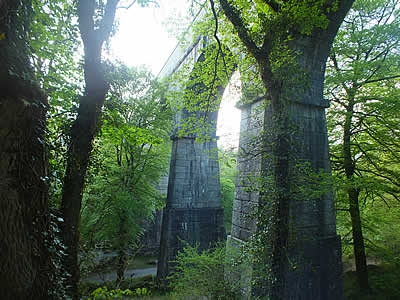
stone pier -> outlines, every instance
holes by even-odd
[[[288,259],[288,266],[285,272],[286,282],[284,299],[312,299],[327,300],[343,299],[343,287],[340,238],[336,233],[333,195],[329,191],[329,184],[327,184],[328,190],[315,195],[305,193],[297,198],[293,198],[290,203],[289,236],[287,253]],[[258,99],[252,103],[242,107],[240,150],[238,161],[238,167],[239,175],[237,179],[233,211],[231,235],[228,240],[230,245],[237,246],[247,242],[257,230],[257,223],[256,210],[260,202],[259,177],[262,167],[271,164],[269,156],[264,155],[270,151],[265,146],[260,148],[260,134],[264,125],[270,123],[271,115],[268,105],[262,99]],[[325,114],[324,107],[298,104],[292,104],[292,121],[297,131],[294,136],[303,144],[295,144],[298,151],[295,156],[298,163],[299,176],[303,176],[304,183],[311,179],[312,174],[301,174],[302,170],[314,172],[330,172]],[[257,266],[248,265],[244,272],[243,267],[237,276],[243,276],[240,280],[244,298],[248,299],[258,296],[265,295],[265,291],[259,290],[251,285],[252,280],[257,272]],[[314,188],[315,193],[320,186]]]
[[[198,143],[194,137],[187,136],[185,137],[173,137],[167,203],[164,210],[158,269],[158,278],[163,279],[169,274],[173,267],[173,263],[179,250],[182,250],[186,243],[193,246],[198,245],[201,251],[226,238],[220,192],[219,167],[217,153],[217,146],[215,137],[210,141]]]

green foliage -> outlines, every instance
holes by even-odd
[[[293,198],[300,201],[310,199],[317,199],[321,198],[325,194],[329,194],[332,190],[332,183],[331,174],[323,170],[315,171],[311,166],[309,162],[299,161],[293,169],[292,172],[293,179],[290,187],[291,193]]]
[[[95,242],[103,240],[110,240],[113,246],[119,249],[127,247],[130,243],[134,243],[142,231],[142,223],[145,218],[152,217],[152,212],[162,207],[164,196],[157,189],[158,180],[166,173],[169,156],[169,138],[170,114],[160,97],[161,89],[148,72],[144,70],[131,69],[121,66],[115,72],[117,76],[113,79],[110,97],[107,101],[102,130],[100,136],[97,140],[92,162],[82,208],[82,218],[81,229],[83,240],[93,246]]]
[[[221,50],[211,39],[205,39],[206,47],[201,50],[202,52],[197,61],[193,62],[189,61],[169,79],[171,85],[167,96],[171,107],[180,112],[177,120],[178,122],[176,132],[179,136],[186,136],[191,135],[196,137],[201,140],[204,139],[208,140],[214,138],[213,134],[216,124],[216,114],[218,110],[222,96],[222,92],[227,84],[231,76],[235,66],[232,54],[225,46]],[[175,85],[178,81],[178,86]]]
[[[361,217],[363,228],[363,234],[365,241],[367,258],[374,263],[397,265],[400,260],[400,251],[399,247],[400,243],[400,227],[397,221],[400,216],[400,205],[396,203],[390,202],[390,207],[380,199],[368,199],[367,195],[363,194],[361,200]],[[337,209],[337,231],[342,237],[342,243],[343,255],[345,264],[349,261],[350,265],[354,257],[353,254],[353,242],[351,232],[351,220],[347,209],[348,203],[346,198],[340,194],[342,190],[338,189],[336,205]]]
[[[253,100],[255,96],[259,96],[265,93],[265,87],[261,81],[259,69],[269,65],[272,71],[273,80],[301,80],[300,88],[306,79],[303,75],[297,76],[302,71],[297,64],[296,58],[299,53],[291,47],[290,43],[293,39],[302,35],[309,35],[317,29],[326,29],[328,22],[327,13],[338,10],[338,1],[332,1],[327,4],[325,0],[313,1],[304,0],[280,1],[274,1],[270,4],[263,1],[244,1],[239,0],[230,2],[231,9],[240,17],[244,27],[238,31],[245,32],[248,38],[245,48],[237,36],[238,28],[234,28],[222,13],[219,17],[220,22],[224,25],[219,27],[222,36],[221,40],[239,57],[239,70],[245,78],[252,78],[256,80],[242,80],[245,84],[244,94],[250,96],[244,102]],[[265,66],[261,67],[259,63],[262,55]],[[261,56],[260,50],[266,50]],[[256,62],[255,56],[259,56],[258,62]],[[242,42],[244,42],[242,34]]]
[[[201,6],[201,13],[202,17],[195,20],[191,26],[193,33],[193,37],[206,36],[210,44],[218,47],[214,50],[219,50],[215,37],[215,31],[218,25],[218,29],[217,36],[222,44],[221,54],[228,56],[220,67],[218,67],[224,81],[230,76],[233,69],[239,69],[242,86],[242,93],[243,97],[241,102],[246,103],[265,93],[265,89],[262,82],[255,59],[251,55],[247,55],[247,52],[243,45],[240,41],[230,22],[226,18],[222,12],[218,7],[218,1],[215,1],[218,20],[215,20],[214,16],[208,4]],[[192,69],[190,67],[189,70],[182,70],[184,75],[179,77],[186,81],[189,76]],[[215,64],[211,61],[216,58],[216,51],[211,55],[209,71],[215,72],[211,70]],[[201,80],[207,77],[202,75],[197,80]],[[217,106],[220,104],[217,101]]]
[[[49,104],[47,123],[47,142],[49,149],[49,165],[50,201],[52,206],[59,206],[61,199],[62,181],[65,169],[66,148],[69,140],[69,130],[76,113],[80,94],[82,94],[83,73],[79,65],[79,56],[77,52],[80,45],[75,2],[68,0],[55,2],[46,0],[42,1],[33,0],[32,7],[34,12],[29,34],[29,40],[33,67],[42,89],[47,93]]]
[[[343,237],[345,255],[351,255],[351,225],[348,213],[348,198],[346,191],[352,188],[358,188],[363,229],[368,255],[393,262],[398,256],[392,245],[398,243],[399,238],[396,220],[398,216],[400,188],[399,179],[399,155],[400,145],[397,141],[399,137],[399,89],[400,69],[398,63],[400,58],[398,45],[400,41],[398,13],[398,1],[386,0],[375,1],[361,0],[356,2],[342,26],[334,43],[327,66],[326,87],[326,95],[331,101],[331,107],[328,111],[329,138],[331,146],[331,157],[335,180],[338,231]],[[354,169],[354,175],[349,179],[344,173],[344,134],[346,121],[349,126],[351,161],[351,165]]]
[[[328,24],[328,20],[324,12],[325,12],[326,0],[310,1],[308,0],[296,1],[287,1],[282,4],[281,14],[291,19],[287,21],[290,22],[294,29],[299,30],[301,34],[309,35],[316,28],[326,28]],[[326,10],[337,10],[338,1],[333,1],[333,4]]]
[[[175,270],[170,279],[170,285],[173,289],[174,295],[178,299],[188,295],[192,297],[206,297],[212,299],[240,299],[236,285],[226,277],[230,275],[225,273],[225,266],[233,261],[234,257],[227,256],[227,250],[224,243],[221,244],[212,249],[207,250],[200,252],[198,247],[192,247],[187,244],[183,251],[178,253],[176,260],[176,265]]]
[[[145,288],[138,288],[133,291],[129,289],[121,290],[123,289],[112,289],[110,290],[106,287],[101,287],[103,288],[98,288],[91,293],[91,297],[89,297],[89,300],[104,300],[134,298],[134,296],[144,297],[145,296],[149,296],[152,294]]]
[[[153,299],[156,298],[157,300],[157,295],[164,292],[159,288],[159,284],[153,276],[149,275],[143,277],[126,279],[124,280],[117,286],[115,280],[102,282],[100,283],[96,282],[86,281],[80,283],[80,287],[82,298],[83,299],[93,298],[93,292],[97,289],[99,294],[103,293],[107,295],[108,291],[114,291],[118,290],[125,291],[127,290],[133,293],[132,297],[135,299],[149,298]]]
[[[220,179],[221,191],[221,197],[222,205],[224,209],[224,219],[226,230],[229,234],[231,227],[232,223],[232,214],[234,195],[235,186],[234,182],[230,179],[225,177],[221,177]]]

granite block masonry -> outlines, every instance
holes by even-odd
[[[167,201],[163,216],[163,222],[160,246],[160,254],[157,277],[164,280],[173,268],[173,263],[179,250],[182,250],[186,243],[193,246],[198,245],[200,250],[207,249],[226,238],[220,192],[219,167],[217,156],[217,145],[215,140],[198,143],[194,137],[174,137],[172,144],[172,153],[171,157]]]
[[[307,196],[307,193],[291,200],[289,210],[289,236],[287,254],[289,265],[284,271],[286,279],[284,299],[312,299],[329,300],[343,299],[343,286],[340,237],[336,233],[333,197],[332,192],[325,191],[317,196]],[[261,193],[259,189],[259,181],[262,168],[271,168],[271,156],[266,154],[271,152],[266,143],[261,141],[260,136],[264,127],[264,141],[269,139],[268,132],[273,132],[271,111],[268,102],[260,98],[242,108],[240,150],[237,167],[239,172],[236,184],[235,197],[233,207],[231,235],[229,239],[231,245],[245,244],[257,230],[257,216],[256,212],[261,200]],[[313,170],[318,170],[329,173],[330,169],[324,107],[307,105],[293,104],[291,114],[291,120],[296,131],[293,142],[298,152],[294,154],[295,160],[302,167],[309,167]],[[265,290],[260,290],[255,286],[251,288],[243,286],[244,298],[249,299],[265,295]],[[241,273],[245,276],[240,280],[248,285],[251,281],[247,276],[266,277],[265,274],[257,274],[259,266],[252,266],[250,270]],[[303,181],[309,180],[306,175]],[[303,161],[307,163],[302,166]]]

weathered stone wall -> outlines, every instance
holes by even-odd
[[[258,137],[262,129],[263,123],[264,108],[265,106],[264,102],[261,98],[251,104],[242,107],[240,131],[239,152],[237,163],[238,176],[236,181],[235,196],[233,204],[232,221],[231,235],[236,239],[247,241],[256,228],[256,218],[255,214],[259,201],[259,186],[258,182],[261,169],[261,162],[260,141]]]
[[[200,249],[206,249],[217,242],[226,239],[220,193],[219,169],[216,140],[198,143],[194,137],[174,137],[172,145],[167,202],[163,217],[163,226],[160,247],[160,257],[158,267],[158,277],[163,279],[168,275],[178,252],[188,243],[193,246],[198,244]]]
[[[200,142],[196,141],[194,137],[182,137],[180,138],[174,138],[172,147],[171,166],[171,171],[169,179],[167,208],[202,208],[206,207],[217,208],[221,208],[220,193],[219,168],[216,141]]]
[[[240,107],[241,115],[239,149],[237,161],[237,167],[238,173],[235,186],[235,196],[233,204],[231,234],[228,238],[227,245],[228,254],[236,251],[232,249],[238,249],[251,238],[257,227],[257,210],[260,198],[260,186],[259,182],[261,172],[262,154],[259,136],[262,131],[264,119],[265,102],[263,98],[258,98],[252,103]],[[250,260],[245,259],[242,263],[228,270],[227,279],[235,285],[239,284],[239,288],[242,294],[243,299],[250,299],[252,291],[253,269]]]
[[[295,160],[292,167],[299,171],[299,184],[312,189],[303,192],[299,189],[293,191],[299,195],[290,201],[290,233],[288,251],[290,262],[287,278],[286,299],[299,299],[299,295],[304,299],[343,299],[341,251],[340,238],[336,233],[335,214],[333,196],[328,184],[323,184],[324,176],[319,184],[313,183],[313,177],[318,173],[328,175],[330,171],[330,166],[325,111],[323,105],[294,103],[290,106],[291,120],[295,131],[293,143],[294,147],[298,152],[294,154]],[[311,173],[304,171],[309,165]]]

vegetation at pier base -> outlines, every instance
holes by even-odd
[[[0,298],[6,300],[57,299],[115,299],[123,297],[138,299],[185,299],[195,296],[202,299],[240,299],[241,294],[256,286],[255,281],[239,282],[237,272],[247,275],[241,265],[253,266],[257,276],[271,280],[257,297],[281,298],[285,286],[283,266],[297,267],[288,257],[290,206],[293,200],[318,199],[334,190],[337,226],[342,242],[345,296],[347,300],[400,299],[400,0],[256,0],[187,0],[196,15],[201,6],[204,13],[189,32],[194,34],[196,41],[206,48],[163,83],[142,67],[129,67],[113,59],[107,48],[118,27],[114,19],[120,8],[140,9],[158,2],[149,0],[128,1],[116,0],[0,0]],[[125,270],[155,267],[157,253],[153,255],[151,267],[141,257],[142,239],[155,210],[165,207],[166,193],[159,186],[161,179],[168,174],[173,118],[180,118],[173,109],[183,109],[191,116],[176,135],[199,135],[205,141],[212,125],[206,123],[207,115],[217,113],[222,91],[235,68],[241,73],[242,105],[246,106],[256,98],[265,99],[272,117],[264,122],[258,119],[263,138],[254,140],[254,146],[263,168],[251,171],[262,173],[249,189],[257,190],[259,184],[265,189],[260,192],[270,212],[268,216],[260,209],[257,236],[244,247],[236,250],[223,243],[202,253],[195,247],[186,246],[176,258],[176,269],[169,279],[169,286],[162,286],[150,275],[140,278],[125,278]],[[314,157],[293,123],[293,115],[302,120],[298,105],[325,108],[330,101],[326,116],[332,177],[328,166],[324,171],[313,169]],[[231,232],[233,208],[242,213],[244,208],[234,207],[237,152],[219,149],[221,196],[227,233]],[[89,282],[90,274],[113,272],[113,281]]]
[[[179,299],[183,299],[186,295],[190,295],[196,297],[206,296],[210,299],[240,299],[240,292],[238,282],[234,285],[231,275],[228,271],[228,264],[237,264],[238,255],[234,254],[231,248],[229,252],[224,242],[213,248],[200,252],[198,247],[193,247],[186,245],[183,250],[177,255],[176,262],[176,268],[170,279],[171,290],[173,290],[172,295]]]
[[[178,272],[172,275],[169,288],[161,287],[153,277],[147,276],[142,278],[126,279],[117,287],[115,281],[96,283],[83,282],[81,286],[84,296],[93,296],[93,292],[97,290],[97,294],[109,294],[118,289],[122,291],[129,289],[133,294],[138,288],[147,290],[144,299],[162,299],[175,300],[184,299],[188,296],[201,296],[208,295],[210,299],[241,299],[240,296],[246,286],[237,281],[236,273],[241,263],[248,267],[249,252],[242,252],[238,249],[231,249],[226,253],[226,244],[221,244],[217,247],[200,253],[196,247],[188,246],[177,256]],[[371,290],[367,291],[362,291],[358,288],[356,272],[350,269],[346,269],[344,275],[345,300],[397,300],[400,296],[400,288],[398,281],[400,274],[398,263],[394,262],[390,264],[371,265],[368,267]],[[137,294],[132,299],[141,299]]]

